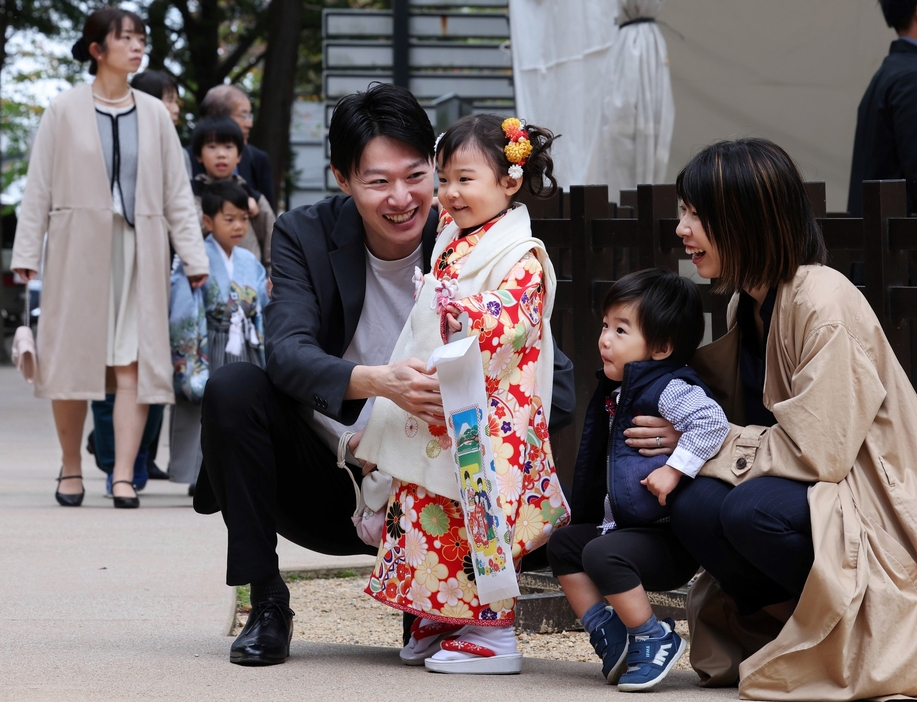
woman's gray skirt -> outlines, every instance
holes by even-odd
[[[172,414],[170,437],[170,462],[168,472],[170,481],[189,484],[196,482],[202,462],[201,441],[201,404],[177,395]],[[226,353],[225,348],[228,338],[229,324],[208,324],[208,348],[210,355],[210,376],[220,367],[237,362],[249,362],[262,367],[259,350],[251,347],[246,342],[241,356]]]

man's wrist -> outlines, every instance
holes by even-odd
[[[388,366],[379,366],[357,365],[352,370],[350,382],[345,395],[345,399],[365,399],[382,395],[380,388],[380,381],[383,376],[382,372]]]

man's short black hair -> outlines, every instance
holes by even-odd
[[[410,91],[404,88],[384,83],[374,83],[364,92],[360,92],[340,98],[334,110],[329,127],[330,163],[346,178],[359,169],[362,154],[367,143],[375,137],[384,136],[402,141],[432,163],[434,156],[434,132],[427,114]]]
[[[241,156],[244,146],[244,139],[240,126],[231,118],[223,115],[206,117],[199,120],[192,133],[191,142],[193,153],[199,158],[205,145],[211,143],[225,144],[232,143],[236,145]]]
[[[201,207],[203,214],[212,218],[221,212],[225,202],[229,202],[243,211],[248,212],[248,194],[242,186],[233,180],[221,180],[205,185],[201,195]]]
[[[905,32],[909,29],[917,11],[917,0],[879,0],[880,5],[887,25],[899,32]]]
[[[640,329],[650,352],[661,351],[671,342],[673,352],[667,359],[680,365],[687,364],[703,338],[705,326],[702,301],[699,289],[694,282],[675,273],[653,267],[626,275],[612,285],[603,302],[603,316],[614,305],[633,303],[637,313],[636,323]]]

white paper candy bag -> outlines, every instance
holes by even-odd
[[[475,581],[480,601],[485,604],[501,599],[518,597],[519,591],[511,554],[511,536],[503,509],[498,506],[498,488],[489,433],[488,402],[479,341],[476,335],[440,347],[430,356],[429,367],[436,367],[449,435],[452,440],[451,451],[475,572]]]

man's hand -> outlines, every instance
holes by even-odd
[[[444,416],[438,381],[433,375],[436,369],[428,370],[424,362],[416,358],[411,358],[383,366],[355,366],[344,399],[356,399],[374,397],[385,397],[407,412],[430,424],[444,424]]]
[[[655,496],[657,497],[660,505],[665,506],[667,497],[677,486],[683,474],[674,468],[668,465],[664,465],[650,473],[641,483]]]
[[[676,447],[682,433],[675,430],[672,424],[663,418],[646,415],[634,417],[634,426],[624,431],[625,442],[628,446],[639,449],[640,455],[646,456],[671,455]]]
[[[348,442],[348,448],[356,460],[362,467],[362,475],[365,476],[377,468],[376,464],[356,457],[356,452],[365,430],[365,429],[354,434]]]

